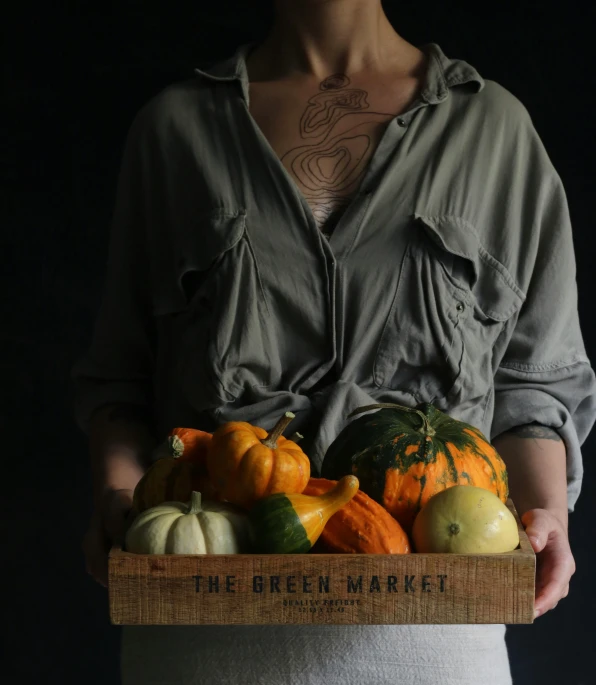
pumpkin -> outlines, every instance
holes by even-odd
[[[472,486],[454,486],[433,496],[418,514],[415,520],[412,533],[416,552],[476,554],[510,552],[519,546],[519,530],[514,516],[495,494],[484,489]]]
[[[349,416],[379,408],[375,413],[357,418],[346,426],[329,447],[324,457],[321,472],[322,477],[335,480],[351,472],[359,478],[361,489],[387,509],[409,533],[416,514],[434,494],[456,485],[472,485],[490,490],[504,503],[508,498],[508,482],[505,464],[494,448],[477,428],[453,418],[426,402],[414,409],[393,404],[375,404],[358,409]]]
[[[329,519],[317,541],[316,552],[367,554],[403,554],[411,552],[408,537],[398,522],[380,505],[359,489],[351,500]],[[337,481],[320,478],[311,478],[302,494],[314,496],[328,492],[337,485]]]
[[[281,433],[294,417],[293,413],[287,412],[277,423],[269,434],[263,428],[244,422],[229,422],[222,425],[215,431],[207,452],[207,470],[213,486],[220,494],[221,498],[248,510],[256,501],[275,493],[300,493],[305,487],[310,476],[310,460],[296,443],[285,438]]]
[[[254,551],[262,553],[296,554],[308,552],[318,539],[329,519],[355,496],[359,487],[358,479],[353,476],[345,476],[331,490],[319,495],[308,495],[293,493],[278,493],[262,499],[250,510],[249,517],[251,528],[252,544]]]
[[[133,509],[136,513],[140,513],[150,508],[168,501],[184,502],[189,500],[194,489],[200,491],[209,499],[220,499],[217,493],[210,483],[204,463],[173,457],[165,457],[157,460],[145,473],[136,486],[133,495]]]
[[[209,480],[206,464],[207,449],[213,435],[200,429],[177,427],[172,430],[166,438],[155,450],[153,456],[154,462],[136,486],[133,499],[133,509],[138,513],[167,501],[177,501],[184,502],[190,499],[193,490],[201,491],[208,499],[220,499]]]
[[[231,505],[219,502],[204,501],[200,492],[193,492],[189,503],[167,502],[146,510],[134,519],[125,536],[125,547],[127,551],[140,554],[232,554],[244,551],[248,548],[249,532],[246,514]]]
[[[155,450],[155,458],[173,457],[187,461],[187,460],[204,463],[206,459],[207,449],[208,445],[212,438],[212,434],[201,430],[192,428],[176,427],[169,434],[163,443]]]

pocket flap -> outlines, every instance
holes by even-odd
[[[184,276],[190,272],[206,274],[219,257],[234,247],[243,237],[245,229],[246,210],[232,212],[218,209],[198,213],[194,229],[173,231],[172,240],[172,252],[156,255],[156,259],[160,266],[155,270],[154,293],[154,312],[159,315],[185,310],[188,305],[188,299],[182,282]]]
[[[512,276],[505,266],[485,250],[479,240],[476,232],[466,221],[457,217],[447,216],[432,217],[416,213],[414,217],[422,228],[425,234],[435,246],[452,257],[447,267],[450,271],[450,276],[456,280],[460,286],[467,288],[473,295],[477,305],[484,315],[496,321],[506,321],[520,308],[525,299],[525,295],[516,284]],[[459,260],[464,260],[468,269],[458,268]]]

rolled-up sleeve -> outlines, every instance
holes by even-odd
[[[545,173],[539,168],[529,172],[535,177],[529,182],[540,185],[540,189],[531,195],[539,199],[539,206],[535,208],[532,238],[521,245],[528,252],[526,258],[533,261],[525,302],[521,308],[495,376],[495,407],[491,435],[496,436],[517,426],[535,422],[555,429],[565,441],[567,457],[568,507],[572,512],[579,495],[583,473],[581,446],[593,426],[596,416],[596,388],[594,372],[587,357],[580,327],[578,311],[575,256],[568,207],[561,181],[542,154]]]
[[[89,350],[74,366],[73,371],[76,419],[81,428],[87,432],[92,414],[102,406],[114,403],[126,403],[149,407],[152,400],[152,378],[154,362],[154,353],[146,228],[147,196],[147,152],[142,116],[138,115],[128,134],[121,166],[111,229],[107,267],[102,299]]]

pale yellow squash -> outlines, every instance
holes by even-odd
[[[412,537],[416,552],[476,554],[509,552],[519,546],[519,535],[517,523],[512,513],[495,494],[485,489],[472,486],[458,485],[449,488],[431,497],[416,517],[412,531]]]

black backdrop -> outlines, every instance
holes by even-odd
[[[168,83],[192,75],[192,67],[229,55],[238,43],[263,36],[270,20],[270,4],[220,0],[207,9],[198,2],[154,3],[120,0],[117,12],[100,2],[71,3],[70,10],[58,3],[19,4],[3,17],[5,33],[3,110],[8,126],[3,130],[1,343],[3,455],[8,470],[3,499],[3,596],[11,612],[5,619],[3,646],[18,666],[19,681],[117,685],[119,629],[108,625],[106,594],[85,575],[79,544],[90,510],[90,488],[85,441],[71,419],[69,367],[88,343],[105,267],[107,232],[124,136],[138,108]],[[544,4],[518,0],[513,6],[397,0],[383,3],[397,31],[414,44],[436,41],[448,55],[464,58],[519,97],[528,108],[567,189],[575,231],[581,316],[589,354],[596,359],[596,327],[591,319],[593,188],[595,173],[593,42],[594,9],[570,1],[548,10]],[[508,640],[516,685],[550,684],[583,685],[593,681],[595,586],[592,575],[596,562],[590,512],[596,486],[595,433],[584,447],[586,474],[583,492],[569,526],[578,568],[569,598],[534,625],[509,629]]]

